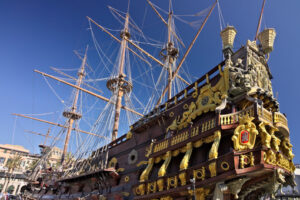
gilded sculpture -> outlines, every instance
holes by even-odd
[[[201,88],[199,92],[198,91],[199,89],[195,87],[195,91],[193,94],[193,96],[198,99],[194,102],[191,102],[188,106],[188,110],[183,113],[182,116],[177,116],[169,126],[167,127],[166,132],[172,131],[179,130],[188,126],[196,117],[201,115],[209,111],[213,111],[215,110],[217,106],[221,104],[223,99],[227,98],[227,92],[229,85],[228,67],[225,67],[223,72],[220,67],[219,69],[220,75],[221,77],[218,82],[215,86],[211,86],[211,83],[209,83],[209,79],[207,76],[207,84]]]
[[[218,132],[217,130],[214,134],[214,141],[210,150],[209,155],[209,160],[216,159],[218,156],[218,151],[219,145],[221,138],[221,131],[218,130]]]
[[[257,134],[258,136],[258,130],[257,132],[256,125],[252,122],[254,119],[254,117],[250,117],[247,115],[243,115],[245,116],[239,117],[239,125],[234,131],[234,135],[232,136],[232,140],[234,144],[234,149],[238,151],[251,149],[254,147],[256,139]]]
[[[267,131],[265,126],[267,125],[271,125],[270,124],[265,122],[261,122],[259,125],[259,131],[261,139],[262,145],[266,146],[267,148],[271,148],[271,141],[272,137],[271,136]]]
[[[281,144],[281,148],[284,155],[286,155],[291,161],[294,157],[294,154],[292,152],[292,147],[293,147],[291,143],[290,142],[289,138],[287,138],[285,137],[282,142]]]

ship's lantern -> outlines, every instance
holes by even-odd
[[[259,32],[258,38],[262,46],[262,50],[265,54],[269,54],[273,49],[274,42],[276,35],[275,29],[271,28],[263,30],[260,34]]]
[[[221,36],[223,44],[223,50],[227,48],[228,48],[232,49],[233,47],[234,40],[237,32],[235,28],[232,26],[227,26],[226,28],[221,31]]]

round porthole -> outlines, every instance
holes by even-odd
[[[224,162],[221,163],[221,168],[225,171],[227,171],[229,168],[229,164],[228,163],[224,161]]]
[[[129,154],[128,157],[128,163],[131,164],[135,164],[136,163],[138,159],[138,155],[137,151],[133,149]]]

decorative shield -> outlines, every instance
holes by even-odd
[[[243,130],[242,132],[241,130],[240,136],[240,140],[242,144],[247,144],[249,141],[249,132],[247,130]]]

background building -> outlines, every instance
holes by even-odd
[[[18,194],[23,186],[27,184],[26,176],[36,165],[41,156],[46,153],[49,153],[49,156],[47,160],[47,164],[44,168],[50,168],[48,167],[56,168],[60,166],[62,151],[60,148],[56,147],[41,146],[41,155],[35,154],[30,154],[29,150],[25,149],[23,146],[17,145],[4,144],[0,144],[0,192],[8,192],[11,194]]]

